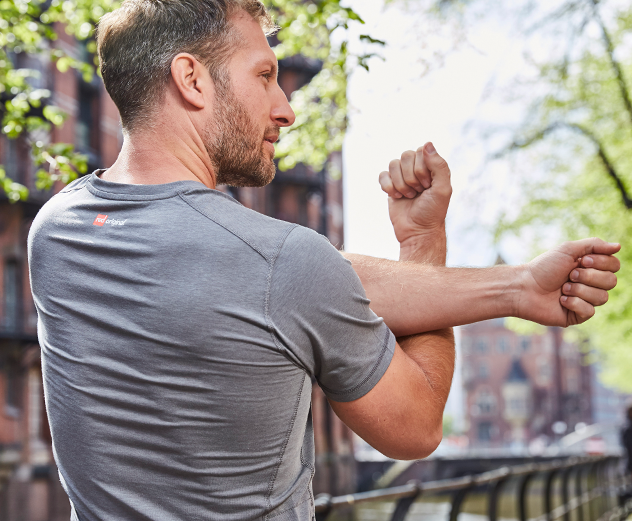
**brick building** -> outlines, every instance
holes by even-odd
[[[594,369],[585,363],[585,355],[577,344],[564,341],[561,328],[548,328],[541,334],[521,336],[506,328],[503,319],[496,319],[462,327],[462,350],[463,384],[467,394],[466,403],[467,432],[471,447],[524,447],[537,438],[547,444],[559,437],[552,427],[557,422],[564,422],[569,433],[579,424],[589,424],[593,422],[592,388],[595,384]]]
[[[3,135],[0,139],[0,164],[5,166],[8,176],[31,189],[29,201],[12,204],[0,192],[0,518],[4,521],[67,521],[69,514],[68,501],[58,481],[50,447],[50,437],[43,399],[36,313],[29,287],[26,241],[31,222],[39,209],[59,186],[49,193],[35,190],[35,169],[29,157],[29,147],[24,139],[8,140]],[[89,170],[112,165],[123,141],[117,110],[97,76],[89,84],[73,71],[61,73],[44,58],[22,54],[12,56],[15,66],[39,70],[38,87],[50,89],[55,104],[69,115],[62,128],[53,130],[51,136],[37,136],[37,139],[74,143],[77,149],[89,155]],[[341,154],[334,154],[327,168],[320,172],[301,165],[289,172],[279,172],[272,184],[262,189],[246,188],[227,190],[245,206],[269,215],[310,227],[328,236],[333,245],[341,246],[343,238],[342,205]],[[351,433],[333,413],[320,389],[314,385],[313,398],[313,413],[317,461],[317,469],[314,484],[315,492],[344,493],[355,488],[355,471]],[[280,63],[280,85],[288,96],[312,77],[319,69],[318,63],[298,57]],[[79,58],[86,52],[84,46],[60,30],[57,45]]]

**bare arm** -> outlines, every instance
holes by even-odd
[[[603,305],[608,299],[607,291],[615,287],[619,262],[613,255],[621,247],[617,244],[608,244],[598,239],[587,239],[563,244],[523,266],[502,266],[486,269],[458,269],[389,261],[358,255],[346,254],[360,278],[375,313],[382,317],[397,337],[500,317],[515,316],[546,325],[567,326],[583,322],[593,315],[595,306]],[[402,252],[419,251],[418,244],[426,234],[435,233],[443,226],[451,191],[449,166],[437,153],[430,153],[426,145],[421,155],[419,150],[390,163],[388,171],[380,173],[380,184],[389,197],[389,212]]]
[[[329,402],[338,416],[358,434],[374,447],[392,457],[402,459],[414,459],[428,456],[441,441],[443,413],[451,385],[454,369],[455,353],[454,336],[451,328],[397,338],[398,342],[393,360],[387,371],[375,388],[364,397],[351,403]],[[445,266],[446,256],[445,226],[439,226],[431,233],[420,234],[401,251],[400,261],[421,264]]]
[[[461,268],[448,268],[384,260],[358,255],[346,254],[360,278],[375,313],[383,318],[391,330],[398,336],[411,334],[501,317],[514,316],[546,325],[565,327],[583,322],[593,315],[595,306],[603,305],[608,299],[607,291],[616,285],[615,273],[619,268],[619,261],[612,255],[620,249],[620,245],[607,243],[598,239],[586,239],[563,244],[522,266],[499,266],[483,269]]]

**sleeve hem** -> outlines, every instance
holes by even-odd
[[[396,340],[395,337],[388,327],[386,327],[386,334],[383,343],[382,349],[377,361],[369,374],[364,380],[354,387],[344,391],[335,391],[319,384],[326,396],[333,401],[342,402],[348,402],[356,400],[362,397],[375,387],[387,370],[394,354]]]

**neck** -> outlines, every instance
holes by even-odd
[[[128,184],[161,184],[184,180],[197,180],[213,190],[216,186],[216,176],[213,166],[199,134],[190,127],[186,129],[173,123],[160,122],[152,129],[146,129],[125,134],[123,146],[115,163],[100,176],[104,180]]]

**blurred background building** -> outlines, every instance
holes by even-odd
[[[541,334],[519,335],[505,326],[505,319],[497,319],[461,327],[462,355],[462,378],[466,396],[465,410],[466,428],[469,449],[506,449],[523,450],[536,455],[543,453],[546,448],[571,434],[585,432],[586,437],[576,436],[576,443],[591,440],[591,450],[605,452],[605,443],[612,447],[619,446],[619,431],[630,396],[605,387],[598,379],[599,366],[590,362],[591,351],[589,346],[565,340],[562,328],[546,328]],[[585,430],[590,425],[596,426],[591,430]]]
[[[11,204],[0,190],[0,352],[0,521],[68,521],[70,513],[68,500],[59,482],[51,451],[51,441],[43,398],[36,312],[30,291],[27,261],[27,238],[31,222],[40,208],[62,186],[59,182],[53,191],[37,191],[35,184],[35,168],[30,159],[29,147],[22,139],[10,140],[3,135],[0,139],[0,164],[5,165],[8,176],[30,188],[29,200]],[[52,101],[69,115],[63,126],[42,139],[75,144],[77,150],[89,156],[89,171],[111,165],[117,157],[122,141],[118,112],[97,75],[88,83],[74,70],[62,73],[55,66],[39,57],[22,53],[12,55],[16,68],[27,67],[41,72],[37,87],[49,89],[52,93]],[[334,245],[340,247],[344,237],[342,214],[342,179],[338,173],[342,171],[341,154],[334,154],[326,168],[318,172],[301,165],[290,171],[278,173],[272,184],[262,189],[247,188],[233,189],[222,187],[247,207],[274,217],[307,226],[327,236]],[[313,394],[313,414],[317,460],[314,488],[316,494],[323,492],[338,494],[354,491],[356,481],[351,433],[331,410],[321,390],[315,384]],[[280,63],[279,82],[287,96],[306,83],[319,71],[320,63],[295,57]],[[70,56],[80,57],[87,49],[60,29],[56,45],[63,47]]]

